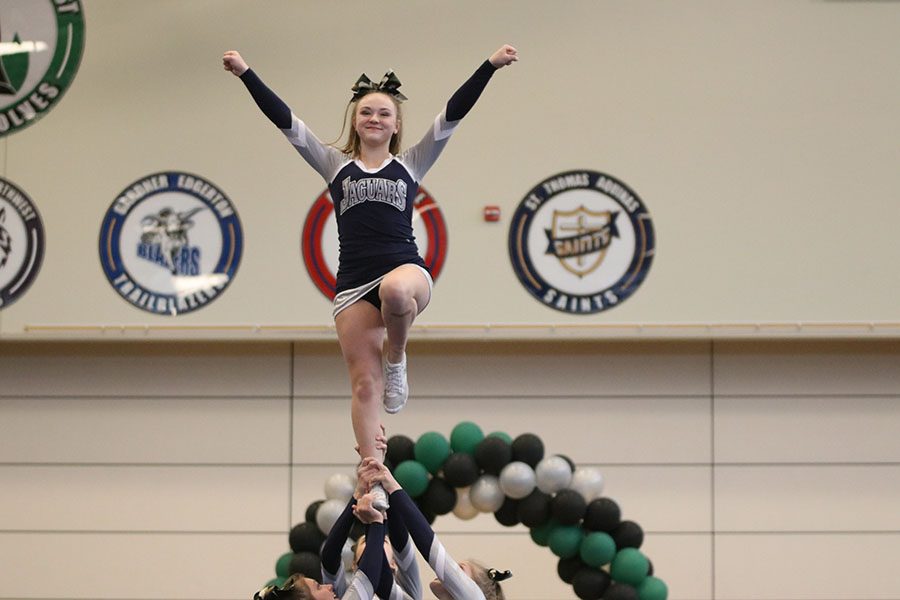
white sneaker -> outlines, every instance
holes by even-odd
[[[386,412],[393,414],[398,412],[403,409],[407,402],[408,396],[408,386],[407,377],[406,358],[405,353],[402,361],[398,364],[393,364],[385,360],[384,373],[384,389],[383,402]]]
[[[389,499],[381,483],[377,483],[372,485],[369,492],[373,497],[372,507],[379,511],[384,512],[389,508]]]

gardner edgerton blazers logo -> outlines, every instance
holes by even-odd
[[[84,20],[80,0],[3,0],[0,4],[0,136],[12,133],[30,125],[56,105],[75,77],[83,51],[84,39]]]
[[[512,219],[508,238],[510,259],[520,282],[534,297],[551,308],[574,314],[596,313],[618,305],[634,293],[648,273],[654,253],[655,239],[651,220],[646,208],[635,192],[614,177],[593,170],[564,172],[547,178],[532,189],[520,203]]]
[[[219,296],[234,278],[241,258],[243,242],[241,226],[233,204],[217,186],[198,176],[181,172],[162,172],[146,176],[127,186],[117,197],[107,211],[101,227],[99,243],[100,258],[104,273],[112,286],[121,296],[136,307],[159,315],[178,315],[201,308]]]

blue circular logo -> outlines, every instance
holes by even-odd
[[[621,181],[605,173],[584,170],[565,172],[549,177],[534,187],[519,204],[511,222],[508,241],[510,258],[517,277],[530,294],[542,303],[556,310],[573,314],[593,314],[619,305],[635,292],[647,275],[655,250],[655,236],[649,213],[638,195]]]
[[[129,185],[119,194],[106,213],[100,230],[99,251],[104,274],[117,293],[136,307],[155,314],[175,316],[202,308],[221,295],[234,278],[241,259],[243,240],[241,225],[234,205],[218,187],[197,175],[181,172],[160,172],[143,177]]]

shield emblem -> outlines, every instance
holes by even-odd
[[[614,221],[619,212],[605,211],[589,211],[583,205],[572,211],[554,210],[551,229],[547,233],[550,244],[547,252],[554,254],[565,269],[581,278],[595,271],[603,262],[611,239],[617,236]]]

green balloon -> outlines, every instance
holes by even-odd
[[[394,468],[393,474],[398,483],[403,487],[410,496],[414,498],[419,496],[424,493],[428,486],[429,480],[428,472],[422,464],[414,460],[408,460],[402,462]]]
[[[635,548],[627,547],[619,551],[613,559],[610,568],[610,574],[613,580],[628,584],[633,586],[637,586],[647,577],[649,570],[649,561],[640,551]]]
[[[652,576],[648,576],[637,587],[639,600],[667,600],[667,586],[662,580]]]
[[[436,432],[426,432],[419,437],[414,446],[414,453],[415,459],[423,465],[430,473],[434,474],[438,472],[450,453],[450,444],[444,436]]]
[[[476,446],[485,438],[484,433],[477,424],[466,421],[458,424],[453,428],[450,438],[450,444],[453,451],[462,453],[473,454]]]
[[[504,440],[509,444],[512,444],[513,439],[510,435],[504,432],[500,431],[496,431],[491,433],[486,437],[498,437]]]
[[[581,545],[580,550],[580,556],[583,562],[593,567],[599,567],[611,562],[616,554],[616,547],[615,542],[611,536],[604,532],[591,532],[586,536]]]
[[[559,526],[558,522],[551,519],[539,526],[530,529],[530,536],[536,544],[543,547],[548,547],[550,536],[554,529]]]
[[[568,558],[576,556],[579,552],[580,546],[584,537],[584,531],[578,526],[558,526],[550,534],[548,542],[551,550],[555,555],[561,558]]]
[[[293,552],[287,552],[279,557],[277,561],[275,570],[276,574],[279,578],[286,579],[290,574],[289,569],[291,561],[293,557]]]

